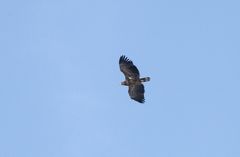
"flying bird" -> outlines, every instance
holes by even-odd
[[[132,99],[140,103],[144,103],[145,102],[144,93],[145,92],[143,82],[145,82],[150,81],[150,77],[148,77],[140,78],[140,74],[138,69],[137,68],[130,59],[123,55],[122,55],[119,60],[120,71],[125,75],[125,80],[120,84],[123,85],[128,86],[128,93],[131,99]]]

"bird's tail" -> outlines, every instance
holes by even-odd
[[[145,78],[140,78],[141,82],[145,82],[150,81],[150,77],[143,77]]]

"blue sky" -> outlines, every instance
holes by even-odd
[[[223,1],[212,0],[190,1],[124,0],[118,1],[104,0],[100,1],[94,0],[70,0],[57,1],[52,0],[30,1],[26,0],[18,1],[0,1],[0,75],[0,141],[0,157],[131,157],[240,157],[240,151],[240,69],[240,33],[239,8],[240,2],[236,0]],[[128,56],[138,67],[142,76],[151,76],[151,81],[145,84],[146,94],[146,104],[140,104],[130,99],[127,93],[127,88],[119,84],[125,78],[119,70],[118,61],[121,54]]]

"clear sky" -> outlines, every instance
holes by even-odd
[[[235,0],[203,0],[199,1],[181,0],[123,0],[119,1],[107,0],[40,0],[36,1],[24,0],[9,0],[0,2],[0,128],[0,157],[240,157],[240,18],[240,1]],[[146,104],[141,104],[134,101],[129,98],[126,87],[119,85],[124,78],[123,74],[119,71],[118,60],[121,54],[128,56],[138,67],[142,76],[151,76],[151,81],[145,84],[146,95]]]

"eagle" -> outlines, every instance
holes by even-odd
[[[145,82],[150,81],[150,77],[148,77],[140,78],[140,74],[138,69],[137,68],[129,58],[128,59],[125,55],[121,55],[123,56],[120,56],[119,63],[120,71],[124,73],[125,79],[121,84],[122,85],[128,86],[128,93],[131,99],[132,99],[140,103],[144,103],[145,102],[144,93],[145,92],[143,82]]]

